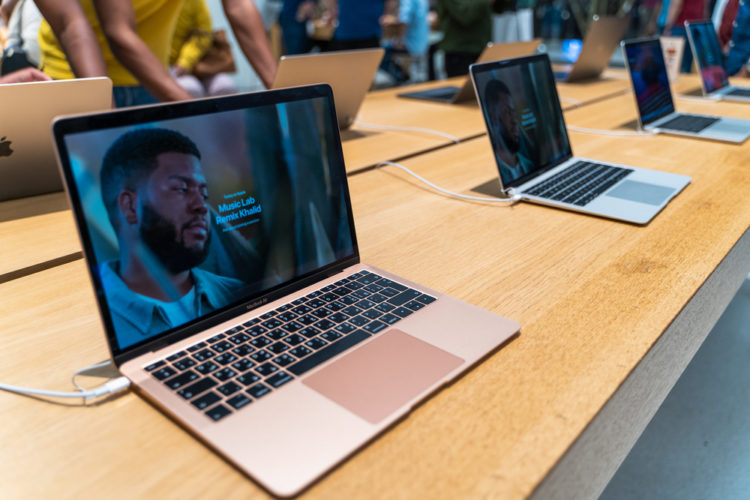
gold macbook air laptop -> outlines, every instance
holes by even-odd
[[[35,82],[0,85],[0,179],[0,201],[59,191],[64,189],[55,158],[54,145],[48,130],[53,118],[58,115],[109,109],[112,105],[112,83],[107,77]]]
[[[452,104],[476,100],[471,78],[467,75],[460,87],[454,86],[445,86],[424,90],[407,92],[398,94],[399,97],[413,98]],[[529,41],[494,44],[490,42],[477,59],[477,64],[491,61],[502,60],[535,54],[541,42],[540,38]]]
[[[275,495],[294,495],[405,415],[418,403],[492,352],[520,330],[517,323],[380,269],[361,263],[331,88],[324,84],[57,119],[52,129],[113,362],[139,393]]]
[[[351,127],[354,122],[366,94],[372,85],[378,68],[384,56],[384,48],[344,51],[336,51],[314,54],[282,56],[271,88],[275,89],[320,83],[326,83],[333,88],[339,128],[345,130]]]

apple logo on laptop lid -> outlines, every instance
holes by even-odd
[[[11,149],[11,141],[6,140],[6,136],[2,136],[4,137],[0,137],[0,157],[7,156],[11,156],[13,152],[13,149]]]

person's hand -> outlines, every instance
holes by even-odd
[[[8,74],[0,78],[0,84],[6,84],[30,82],[47,81],[52,80],[49,76],[37,69],[32,67],[28,67]]]
[[[303,1],[299,6],[297,10],[295,18],[297,22],[303,22],[313,17],[314,13],[315,4],[311,1]]]
[[[175,77],[179,77],[184,76],[188,74],[188,70],[185,68],[181,66],[177,65],[173,65],[172,68],[172,72]]]

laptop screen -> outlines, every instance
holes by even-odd
[[[520,185],[542,172],[549,169],[570,158],[572,154],[548,56],[541,54],[528,57],[471,65],[471,72],[478,98],[486,123],[488,134],[504,188]]]
[[[114,354],[127,349],[240,306],[240,312],[266,302],[261,297],[334,264],[357,256],[346,178],[329,86],[319,86],[118,112],[88,118],[72,118],[55,124],[56,138],[91,273]]]
[[[645,125],[674,112],[674,107],[665,63],[659,40],[659,38],[642,41],[624,43],[625,54],[642,125]]]
[[[700,22],[698,23],[688,23],[687,26],[691,39],[691,43],[699,66],[705,90],[708,93],[725,87],[729,85],[728,77],[723,65],[723,57],[716,33],[711,22]]]

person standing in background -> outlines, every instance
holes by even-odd
[[[204,78],[199,78],[192,73],[196,65],[204,55],[211,45],[213,28],[209,10],[204,0],[184,0],[184,4],[178,18],[173,37],[170,55],[170,63],[171,71],[179,84],[195,98],[224,95],[235,93],[236,89],[232,77],[225,73],[220,73]]]
[[[331,10],[334,14],[334,19],[338,19],[338,25],[335,30],[330,45],[330,50],[347,50],[380,47],[381,30],[380,19],[384,12],[385,0],[334,0],[331,4]]]
[[[475,62],[490,40],[491,34],[491,17],[493,0],[437,0],[436,4],[439,24],[445,36],[438,46],[445,52],[445,69],[448,77],[463,75],[467,73],[469,65]]]
[[[312,42],[307,33],[307,20],[312,17],[314,6],[314,2],[310,0],[284,0],[279,16],[279,22],[282,32],[282,38],[284,45],[286,54],[291,55],[308,53],[312,48]]]
[[[709,17],[707,0],[670,0],[663,35],[681,37],[688,43],[687,36],[687,32],[684,26],[684,21],[690,21],[706,19]],[[692,52],[688,47],[683,52],[683,57],[681,65],[681,73],[690,73],[693,59]]]
[[[45,19],[39,33],[43,67],[50,76],[61,79],[76,77],[108,76],[113,80],[115,101],[118,107],[164,101],[184,100],[192,98],[169,73],[168,66],[172,37],[183,0],[79,0],[35,0]],[[259,12],[251,0],[222,0],[224,10],[241,49],[265,86],[270,86],[276,71],[276,63],[272,55]]]

